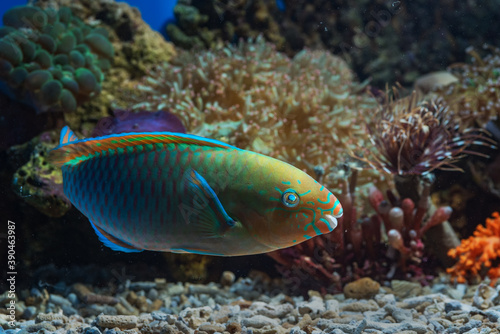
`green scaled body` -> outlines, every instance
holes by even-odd
[[[240,149],[218,141],[191,135],[172,133],[130,133],[80,140],[66,127],[61,134],[61,145],[52,152],[51,160],[62,167],[65,193],[73,204],[88,217],[101,240],[108,246],[116,250],[131,252],[143,250],[182,252],[227,256],[263,253],[297,244],[315,236],[332,231],[336,224],[336,218],[342,216],[342,207],[335,196],[305,173],[288,164],[266,156]]]

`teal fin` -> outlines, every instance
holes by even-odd
[[[60,140],[59,145],[71,144],[70,143],[80,140],[78,138],[71,129],[67,126],[65,126],[61,131],[60,136]]]
[[[139,252],[144,251],[127,244],[124,242],[114,237],[100,228],[95,225],[91,221],[91,224],[95,231],[100,241],[106,246],[110,248],[115,251],[119,251],[129,253],[135,252]]]
[[[236,222],[228,215],[214,191],[203,177],[193,169],[189,169],[183,174],[182,189],[187,189],[186,198],[183,198],[180,209],[186,223],[190,225],[203,235],[203,237],[209,238],[222,237],[230,228],[234,226]]]

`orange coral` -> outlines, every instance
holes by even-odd
[[[486,227],[479,225],[473,235],[467,239],[462,240],[461,245],[454,249],[449,250],[448,255],[453,258],[459,258],[459,261],[452,267],[447,269],[447,272],[457,279],[457,282],[464,283],[468,274],[472,277],[480,277],[482,278],[487,275],[492,281],[493,285],[500,276],[500,264],[496,267],[492,268],[492,261],[499,262],[500,258],[500,213],[494,212],[491,218],[486,218]],[[485,275],[486,268],[490,268]]]

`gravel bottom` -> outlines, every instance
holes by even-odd
[[[317,291],[309,291],[308,297],[286,295],[280,292],[280,283],[270,279],[263,273],[253,273],[250,277],[234,280],[234,273],[224,272],[220,283],[198,284],[167,283],[163,278],[150,282],[133,282],[127,281],[118,288],[93,288],[77,283],[59,292],[35,289],[20,292],[15,304],[15,323],[11,322],[9,310],[10,300],[7,292],[0,296],[0,304],[5,306],[0,312],[0,331],[11,334],[38,333],[84,334],[157,333],[211,334],[216,333],[288,333],[292,334],[349,333],[469,333],[500,333],[500,284],[493,288],[486,284],[472,285],[452,285],[436,282],[432,286],[423,288],[419,284],[403,281],[391,281],[389,287],[380,287],[376,284],[367,284],[366,279],[350,289],[356,289],[358,299],[348,298],[343,294],[321,296]]]

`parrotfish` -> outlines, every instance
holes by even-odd
[[[313,237],[330,232],[337,226],[337,218],[342,216],[343,210],[339,201],[330,191],[304,172],[282,161],[257,153],[241,149],[220,141],[188,134],[164,132],[124,133],[79,140],[69,128],[65,127],[61,132],[60,143],[50,154],[51,161],[62,168],[64,192],[74,206],[87,216],[100,240],[107,246],[117,251],[134,252],[145,250],[229,256],[258,254],[296,245]]]

